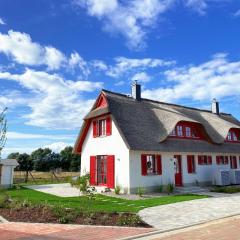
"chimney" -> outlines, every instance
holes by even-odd
[[[136,82],[138,81],[134,81],[132,84],[132,98],[133,98],[138,101],[141,101],[141,85]]]
[[[212,108],[211,106],[212,113],[219,115],[219,102],[214,98],[212,101]]]

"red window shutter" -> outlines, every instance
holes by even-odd
[[[115,157],[114,155],[111,155],[107,156],[107,187],[110,188],[114,188],[115,186]]]
[[[220,163],[220,157],[218,156],[216,156],[216,162],[218,166]]]
[[[142,175],[145,176],[147,175],[147,159],[146,155],[141,155],[141,163]]]
[[[227,165],[229,163],[228,158],[228,156],[225,156],[224,159],[224,164]]]
[[[212,165],[212,156],[208,156],[208,165]]]
[[[97,121],[95,121],[97,120],[93,121],[93,137],[96,138],[98,134],[97,127]]]
[[[192,156],[189,156],[188,154],[187,159],[187,163],[188,173],[193,173],[193,165]]]
[[[96,185],[96,156],[90,156],[90,185]]]
[[[161,155],[156,155],[157,165],[157,173],[158,175],[162,175],[162,164]]]
[[[237,169],[237,159],[235,155],[234,158],[234,169]]]
[[[233,169],[237,169],[237,161],[236,156],[232,156],[230,157],[231,163],[231,168]]]
[[[112,121],[110,117],[107,117],[106,120],[106,135],[108,136],[112,134]]]

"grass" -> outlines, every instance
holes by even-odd
[[[228,186],[226,187],[216,187],[210,191],[214,192],[225,193],[229,194],[238,193],[240,192],[240,187]]]
[[[20,202],[27,201],[34,205],[35,204],[42,204],[44,203],[53,207],[70,208],[78,210],[85,212],[124,212],[135,213],[144,208],[173,203],[192,200],[197,199],[205,198],[208,196],[190,194],[171,196],[139,200],[128,200],[111,197],[97,194],[93,200],[89,200],[86,196],[76,197],[71,197],[63,198],[29,189],[25,188],[21,188],[19,189],[13,189],[7,190],[7,193],[12,199]]]

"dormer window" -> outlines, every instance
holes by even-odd
[[[185,122],[181,122],[176,125],[176,126],[170,134],[170,137],[188,138],[193,139],[199,139],[200,137],[199,130],[197,129],[197,125],[190,123]]]
[[[93,136],[94,138],[98,137],[102,137],[111,135],[112,131],[111,121],[112,121],[110,117],[104,117],[94,120],[93,121]]]
[[[230,129],[232,130],[229,130],[226,140],[232,142],[240,142],[240,135],[239,130],[235,129]]]

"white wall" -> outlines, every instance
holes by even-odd
[[[115,186],[119,185],[123,188],[129,188],[129,151],[120,134],[113,120],[112,121],[112,135],[104,137],[93,138],[93,123],[90,127],[82,147],[81,164],[81,174],[83,174],[90,171],[90,156],[103,155],[115,155]]]
[[[175,181],[174,168],[174,164],[172,160],[173,158],[173,154],[169,153],[149,152],[134,151],[130,151],[130,188],[135,189],[133,188],[144,187],[151,187],[155,186],[166,185],[170,183],[174,183]],[[162,175],[152,175],[142,176],[141,167],[141,154],[161,154],[162,162]]]
[[[1,177],[0,185],[5,186],[3,185],[9,186],[13,184],[13,169],[15,169],[11,166],[2,166],[2,170]]]
[[[174,163],[169,160],[173,159],[174,155],[182,155],[182,177],[183,185],[195,185],[197,180],[200,184],[203,183],[212,182],[214,173],[218,169],[230,169],[230,159],[228,165],[216,165],[216,155],[229,156],[237,156],[237,159],[239,159],[239,156],[235,154],[224,154],[218,153],[220,154],[198,153],[183,153],[175,152],[177,153],[156,152],[130,151],[130,188],[134,189],[138,187],[150,187],[164,185],[175,182],[175,172],[173,164]],[[162,175],[154,175],[142,176],[141,171],[141,154],[160,154],[162,158]],[[187,155],[195,155],[196,173],[189,174],[187,168]],[[198,165],[198,155],[203,155],[212,156],[212,165]],[[238,161],[238,163],[238,169],[240,166]]]

